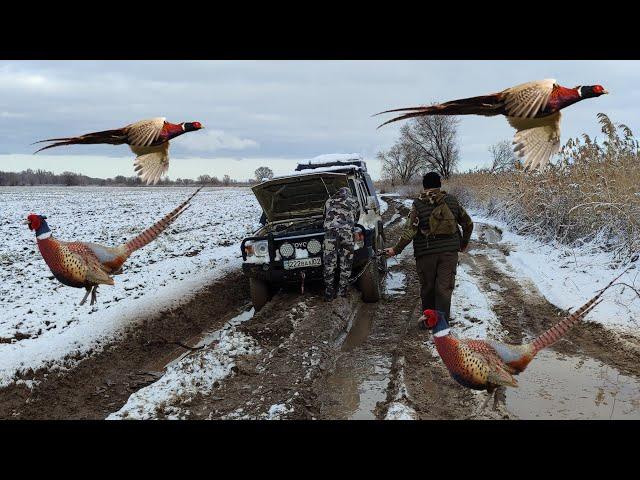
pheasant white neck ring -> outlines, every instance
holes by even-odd
[[[441,337],[449,335],[450,331],[450,328],[446,328],[446,329],[435,332],[434,335],[436,337]]]
[[[51,237],[52,233],[51,231],[48,231],[36,236],[37,239],[39,240],[43,240],[48,238]]]

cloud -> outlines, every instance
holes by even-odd
[[[180,146],[192,151],[209,152],[213,152],[223,150],[242,150],[259,147],[259,143],[254,140],[246,138],[242,138],[225,132],[221,130],[205,130],[190,134],[180,139]]]
[[[25,113],[14,112],[4,111],[0,111],[0,118],[23,118],[27,116]]]
[[[374,177],[380,172],[376,152],[390,147],[399,135],[400,123],[377,129],[382,119],[371,114],[387,109],[491,93],[532,79],[553,77],[565,86],[600,83],[613,93],[606,97],[589,100],[567,109],[562,122],[562,142],[585,132],[592,136],[601,135],[595,113],[609,113],[613,121],[625,123],[637,134],[640,128],[637,112],[640,102],[640,91],[636,80],[640,72],[640,61],[98,61],[0,61],[0,133],[2,153],[32,154],[32,142],[43,138],[62,137],[120,127],[141,119],[163,116],[173,123],[200,120],[208,129],[183,135],[172,144],[172,175],[193,175],[181,169],[179,159],[194,156],[211,158],[211,174],[227,173],[241,179],[262,159],[303,159],[334,151],[359,151],[364,153]],[[463,169],[490,161],[485,145],[512,139],[514,131],[502,117],[461,116],[458,133]],[[56,167],[68,164],[92,176],[114,176],[130,170],[130,163],[75,162],[73,156],[131,156],[127,146],[85,145],[50,151]],[[21,169],[37,166],[40,155],[22,158]],[[242,157],[243,161],[213,162],[214,158]],[[0,157],[0,171],[7,169]]]

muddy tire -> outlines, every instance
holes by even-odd
[[[377,263],[374,258],[367,266],[364,272],[360,277],[358,281],[362,296],[362,300],[366,303],[374,303],[379,301],[382,295],[380,277]]]
[[[378,259],[378,268],[379,272],[383,277],[386,272],[388,267],[387,264],[387,259],[386,255],[381,255]],[[378,251],[382,251],[385,247],[385,242],[383,233],[377,237],[376,248]]]
[[[260,310],[271,298],[269,284],[261,280],[254,278],[249,278],[250,290],[250,294],[253,306],[256,312]]]

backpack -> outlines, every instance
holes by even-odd
[[[444,199],[447,197],[443,197],[433,210],[429,218],[429,230],[420,230],[425,236],[430,237],[444,235],[450,235],[459,234],[456,218]]]

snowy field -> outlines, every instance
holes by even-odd
[[[101,286],[98,291],[98,302],[94,307],[78,306],[85,290],[67,287],[55,280],[38,251],[34,233],[21,223],[30,212],[46,215],[54,237],[63,240],[78,240],[117,245],[140,233],[182,202],[194,191],[196,187],[172,188],[41,187],[0,187],[0,298],[0,388],[10,383],[16,373],[45,366],[64,368],[72,365],[64,357],[95,351],[135,322],[135,318],[182,301],[210,281],[241,264],[239,241],[257,228],[261,211],[250,189],[205,188],[191,202],[191,207],[156,240],[133,254],[124,266],[124,273],[115,277],[115,286]]]
[[[532,238],[510,232],[508,226],[501,222],[474,212],[469,212],[474,221],[496,226],[502,230],[502,243],[510,247],[510,254],[505,257],[509,269],[504,273],[511,276],[515,275],[523,281],[532,283],[548,301],[562,309],[577,308],[582,305],[619,274],[623,272],[627,266],[617,266],[611,255],[603,251],[596,245],[586,245],[579,249],[574,249],[561,245],[544,244]],[[603,302],[589,315],[589,319],[602,324],[607,327],[625,332],[640,337],[640,298],[632,289],[622,286],[615,286],[605,293]],[[636,264],[631,264],[629,269],[618,281],[633,286],[636,290],[640,290],[640,272]]]

